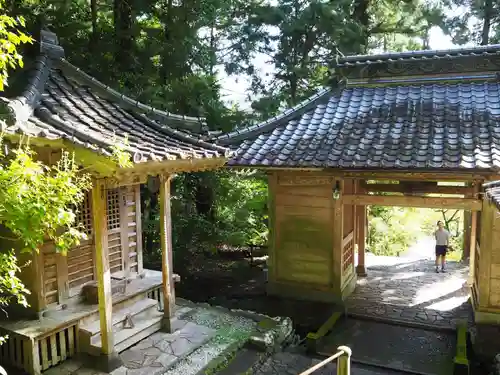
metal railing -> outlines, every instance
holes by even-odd
[[[305,371],[298,375],[308,375],[325,366],[329,363],[337,359],[337,375],[350,375],[350,366],[351,356],[352,352],[350,348],[346,346],[341,346],[337,348],[338,352],[328,358]]]

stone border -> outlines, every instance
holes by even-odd
[[[339,321],[342,316],[345,316],[345,312],[339,311],[335,311],[320,327],[316,332],[309,332],[306,337],[306,343],[307,351],[311,353],[316,353],[318,348],[318,344],[321,339],[332,330],[335,324]]]
[[[429,331],[450,333],[454,333],[455,329],[451,327],[447,327],[417,322],[413,322],[408,320],[389,318],[380,317],[371,315],[356,313],[351,313],[347,310],[346,317],[355,319],[364,320],[388,324],[393,325],[405,326],[405,327],[421,329]]]
[[[467,338],[468,334],[467,325],[465,322],[458,323],[456,328],[457,335],[456,354],[453,361],[453,374],[470,374],[470,369],[468,357],[467,352]]]

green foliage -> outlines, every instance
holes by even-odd
[[[369,222],[368,243],[370,251],[374,254],[379,255],[393,256],[402,254],[411,245],[417,240],[420,229],[419,224],[415,220],[417,216],[415,209],[411,208],[408,209],[396,207],[388,207],[370,206],[368,213]]]
[[[18,52],[18,46],[25,43],[32,43],[32,39],[22,32],[17,29],[18,25],[24,27],[25,23],[24,18],[20,16],[15,18],[5,14],[0,14],[0,84],[0,91],[3,91],[7,82],[9,70],[18,67],[23,67],[23,62],[22,57]],[[5,0],[0,0],[0,13],[5,6]]]
[[[267,211],[267,184],[265,176],[232,171],[230,172],[221,172],[219,182],[217,193],[217,216],[221,226],[223,238],[226,238],[227,243],[234,246],[242,246],[247,244],[262,245],[267,244],[267,234],[268,236],[267,223],[268,218]]]
[[[385,207],[377,206],[370,206],[368,211],[369,219],[369,231],[367,239],[370,251],[377,255],[384,255],[393,256],[402,254],[419,239],[423,237],[432,237],[437,227],[436,225],[438,220],[442,220],[445,224],[446,229],[451,233],[450,245],[459,259],[462,253],[464,232],[463,227],[463,211],[458,210],[411,208]]]
[[[38,247],[46,241],[53,241],[58,251],[65,254],[69,248],[78,244],[81,239],[85,238],[85,234],[80,231],[76,222],[73,207],[77,207],[83,200],[85,191],[90,187],[90,180],[87,175],[81,174],[73,158],[67,152],[63,152],[59,161],[53,166],[47,166],[40,162],[35,160],[36,156],[33,150],[26,144],[21,144],[8,155],[4,155],[0,152],[1,161],[0,166],[0,225],[8,230],[6,235],[2,236],[2,241],[0,269],[0,294],[14,296],[20,304],[27,305],[23,294],[27,292],[16,274],[20,270],[14,249],[23,252],[38,252]],[[10,297],[0,298],[0,304],[6,305]]]

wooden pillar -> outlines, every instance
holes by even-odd
[[[175,331],[173,324],[175,301],[175,288],[173,278],[172,240],[171,237],[171,218],[170,195],[170,188],[171,176],[161,176],[160,181],[160,194],[159,198],[160,210],[160,229],[162,256],[162,272],[163,292],[164,308],[163,329],[167,332],[171,332]]]
[[[342,197],[344,186],[344,181],[342,180],[335,181],[334,190],[337,186],[340,191],[340,195],[338,199],[332,198],[333,228],[333,279],[332,285],[334,292],[341,296],[342,290],[342,283],[343,271],[342,267],[343,245],[343,206]]]
[[[101,334],[101,340],[102,360],[96,366],[109,372],[121,365],[121,361],[115,351],[114,344],[112,317],[112,300],[111,275],[109,261],[107,230],[106,203],[106,189],[104,180],[93,180],[92,197],[92,209],[96,264],[96,279],[98,286],[98,295],[99,315]]]
[[[475,272],[475,255],[477,243],[477,227],[478,211],[472,211],[470,217],[470,230],[466,231],[465,235],[469,234],[469,248],[468,252],[469,260],[469,272],[468,285],[472,286],[474,282]],[[479,191],[480,182],[475,182],[473,187],[474,189],[474,194],[473,198],[477,199]]]
[[[358,254],[357,259],[356,272],[358,276],[363,277],[367,275],[366,271],[365,262],[366,233],[367,219],[367,207],[363,205],[358,205],[356,210],[357,228],[357,232]],[[357,193],[362,194],[366,193],[363,188],[359,186]]]
[[[267,281],[275,282],[277,278],[276,243],[277,228],[276,215],[276,204],[275,200],[278,183],[278,177],[276,173],[268,173],[268,195],[267,199],[268,217],[268,250],[267,273]]]
[[[120,238],[121,242],[122,258],[123,276],[128,279],[130,275],[130,258],[129,254],[128,215],[127,190],[124,186],[119,189],[119,204],[120,226]]]

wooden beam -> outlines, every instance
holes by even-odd
[[[427,184],[420,184],[416,181],[412,182],[408,181],[402,181],[398,184],[377,184],[379,183],[369,184],[363,181],[361,186],[368,192],[386,192],[405,193],[409,194],[413,193],[436,194],[463,195],[471,194],[473,191],[471,187],[463,186],[445,186],[434,184],[435,185]]]
[[[364,195],[343,195],[342,200],[343,204],[349,205],[353,204],[360,205],[372,205],[389,206],[410,207],[433,208],[441,208],[460,209],[476,211],[482,211],[482,201],[480,200],[468,198],[455,198],[433,197],[419,197],[397,196]]]
[[[106,211],[106,193],[104,181],[100,180],[94,180],[92,192],[92,210],[95,248],[96,260],[95,258],[97,274],[96,278],[98,286],[99,315],[101,332],[102,352],[106,355],[111,355],[114,351],[114,344],[112,318],[112,303],[111,274],[109,264]]]
[[[160,214],[160,231],[162,255],[162,278],[163,290],[164,310],[163,327],[166,332],[173,332],[172,319],[174,315],[175,301],[175,287],[173,277],[172,250],[171,227],[170,187],[171,177],[170,175],[162,175],[160,179],[160,190],[159,194]]]
[[[490,171],[472,170],[465,172],[462,170],[448,170],[444,171],[436,170],[421,170],[417,171],[405,170],[392,170],[388,169],[368,170],[325,169],[321,168],[304,168],[298,167],[294,168],[286,167],[272,167],[226,166],[230,169],[257,169],[268,172],[276,172],[281,171],[285,174],[295,175],[299,174],[303,176],[313,176],[317,177],[322,176],[330,176],[332,180],[343,178],[349,178],[375,180],[410,180],[449,181],[454,181],[495,180],[500,179],[499,173]]]

